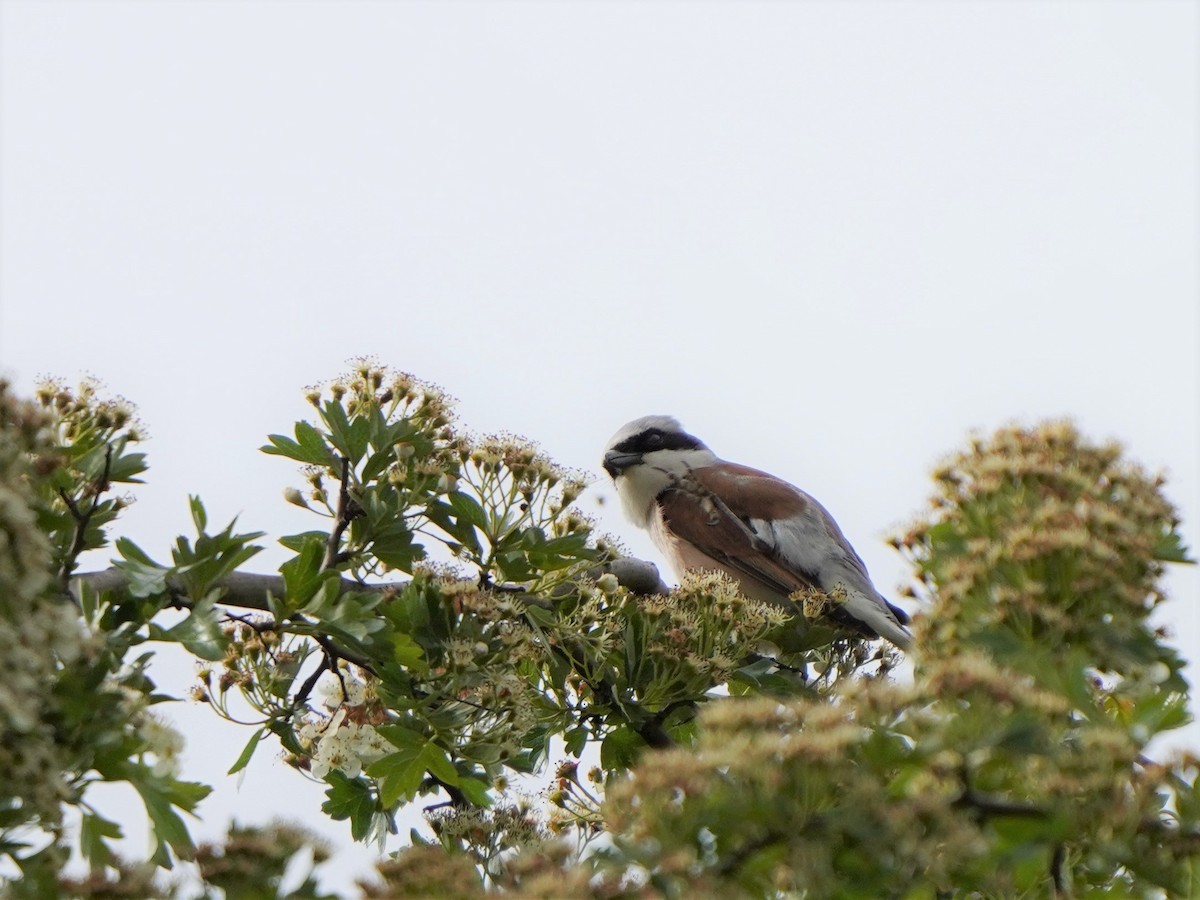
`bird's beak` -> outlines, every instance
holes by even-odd
[[[614,451],[610,451],[605,454],[603,466],[607,473],[615,480],[624,469],[641,462],[641,454],[635,453],[625,453]]]

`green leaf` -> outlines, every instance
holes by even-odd
[[[330,442],[343,456],[348,457],[352,465],[357,465],[366,451],[370,434],[370,421],[356,416],[353,421],[349,420],[340,402],[329,400],[322,409],[321,414],[330,434]]]
[[[583,727],[578,727],[569,731],[564,735],[565,739],[566,751],[577,758],[580,756],[587,743],[589,733],[587,728]]]
[[[212,787],[203,783],[179,780],[169,779],[160,779],[159,786],[170,803],[189,813],[194,811],[198,804],[212,792]]]
[[[1160,691],[1138,701],[1133,716],[1133,722],[1145,728],[1150,735],[1184,726],[1192,720],[1188,710],[1186,694]]]
[[[325,795],[329,798],[320,809],[335,820],[350,820],[352,837],[356,840],[363,840],[370,831],[372,820],[378,808],[378,804],[367,783],[360,779],[352,779],[339,771],[333,770],[327,774],[325,780],[330,786]]]
[[[400,800],[409,801],[415,797],[425,776],[426,766],[424,747],[405,747],[374,762],[366,768],[366,774],[379,780],[380,786],[380,801],[385,808],[390,807]]]
[[[246,767],[250,761],[259,743],[266,734],[265,726],[256,730],[247,743],[232,767],[228,770],[227,774],[232,775],[240,771]]]
[[[410,635],[400,632],[394,632],[391,637],[393,648],[393,658],[395,662],[404,667],[422,672],[429,668],[425,662],[423,649],[413,639]]]
[[[460,782],[460,775],[445,751],[431,743],[426,745],[423,755],[424,764],[426,768],[434,777],[448,785],[455,786]]]
[[[485,532],[488,530],[487,515],[479,502],[469,494],[461,491],[456,491],[448,496],[449,503],[456,516]]]
[[[142,483],[141,479],[134,477],[147,470],[146,457],[144,453],[123,453],[125,442],[121,441],[121,452],[115,453],[109,471],[109,481],[115,483]]]
[[[1185,564],[1196,564],[1196,560],[1189,557],[1181,536],[1178,532],[1172,531],[1161,536],[1156,543],[1153,551],[1154,559],[1164,562],[1171,562]]]
[[[457,510],[448,503],[441,500],[436,500],[429,504],[426,511],[428,518],[436,525],[461,544],[476,557],[482,554],[482,548],[476,528],[469,520],[460,518]]]
[[[337,464],[337,459],[328,446],[323,435],[313,426],[306,421],[298,421],[295,426],[295,434],[299,445],[310,463],[331,468]]]
[[[302,548],[297,555],[280,567],[280,571],[284,579],[286,590],[286,606],[291,610],[299,609],[312,598],[320,585],[321,566],[325,550],[325,541],[328,536],[318,532],[311,532],[306,535]]]
[[[296,440],[281,435],[273,434],[268,436],[269,444],[260,448],[261,452],[271,455],[279,455],[303,463],[326,468],[335,466],[337,461],[320,432],[306,421],[296,422],[295,430]]]
[[[606,736],[601,745],[601,767],[607,770],[620,769],[628,769],[632,767],[641,751],[646,745],[645,740],[628,726],[622,725]]]
[[[140,794],[153,826],[156,839],[159,846],[155,858],[164,858],[162,843],[167,844],[178,857],[189,860],[194,858],[195,849],[186,825],[172,807],[172,802],[157,784],[147,779],[131,778],[130,781]]]
[[[173,552],[176,573],[190,598],[197,599],[203,597],[216,582],[230,574],[263,549],[249,542],[262,536],[263,532],[235,534],[236,518],[219,534],[209,535],[202,530],[206,524],[206,516],[198,498],[192,497],[192,515],[200,532],[194,545],[184,536],[178,537]]]
[[[150,626],[150,639],[154,640],[179,642],[198,658],[216,662],[224,658],[227,640],[221,629],[219,617],[214,604],[217,594],[215,590],[196,603],[187,618],[166,631],[152,622]]]
[[[198,534],[205,534],[207,519],[204,507],[199,496],[193,495],[189,495],[189,502],[193,523]]]
[[[138,599],[156,596],[165,592],[169,569],[155,562],[128,538],[119,538],[116,543],[116,548],[122,558],[113,561],[115,566],[125,573],[128,582],[130,595]]]
[[[468,776],[461,778],[458,786],[469,802],[478,807],[489,807],[493,802],[489,792],[489,784],[480,779]]]
[[[267,436],[270,443],[259,448],[261,452],[270,455],[279,455],[299,461],[303,461],[303,450],[297,442],[283,435],[272,434]]]
[[[80,580],[73,585],[85,623],[95,624],[98,620],[101,609],[108,605],[103,603],[99,592],[86,581]]]
[[[118,839],[123,835],[119,825],[98,815],[83,811],[80,827],[80,851],[93,868],[108,866],[114,863],[114,856],[105,839]]]
[[[377,732],[396,748],[401,749],[419,749],[428,743],[428,738],[419,732],[398,724],[377,726]]]
[[[314,530],[286,536],[279,538],[279,543],[286,548],[296,553],[301,552],[307,542],[314,539],[320,542],[323,548],[325,542],[328,538],[328,533],[320,531]]]

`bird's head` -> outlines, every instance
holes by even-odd
[[[612,478],[626,513],[635,524],[645,527],[656,497],[692,469],[711,465],[717,458],[702,441],[685,431],[675,418],[663,415],[652,415],[639,418],[623,426],[611,439],[604,456],[603,466]]]

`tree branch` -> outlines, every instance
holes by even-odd
[[[1048,811],[1040,807],[1028,804],[1009,801],[984,795],[968,788],[951,805],[955,807],[966,809],[981,819],[985,819],[1005,816],[1043,819],[1048,817]]]
[[[348,458],[343,456],[341,460],[342,467],[339,492],[335,517],[335,525],[328,538],[321,568],[324,571],[331,569],[338,561],[341,538],[354,515],[351,511],[351,502],[349,496],[349,489],[350,463]]]
[[[224,594],[219,601],[222,605],[269,612],[268,595],[279,597],[286,595],[286,586],[282,576],[253,573],[236,572],[219,580],[218,585],[224,589]],[[662,581],[654,564],[646,561],[627,558],[607,563],[594,569],[592,575],[611,573],[617,578],[619,583],[635,594],[646,595],[666,593],[668,589]],[[113,567],[108,569],[75,575],[70,581],[86,584],[99,593],[128,589],[128,580],[123,570]],[[410,582],[364,583],[342,576],[338,593],[359,592],[381,593],[402,591]],[[181,597],[187,594],[183,581],[176,578],[168,578],[167,587],[172,596]]]

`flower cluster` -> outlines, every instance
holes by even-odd
[[[35,396],[42,407],[53,414],[56,425],[56,436],[59,443],[70,444],[84,441],[95,432],[124,432],[132,443],[144,440],[146,435],[145,426],[137,416],[135,406],[123,397],[104,397],[101,382],[91,378],[83,380],[74,390],[56,379],[46,379],[38,385]]]
[[[364,898],[371,900],[406,900],[413,897],[440,897],[461,899],[487,896],[473,858],[464,853],[449,853],[440,845],[417,844],[400,851],[392,858],[377,864],[378,881],[360,881],[358,885]]]
[[[504,434],[476,438],[465,442],[458,489],[476,499],[486,513],[475,522],[474,538],[463,542],[455,532],[448,536],[460,559],[472,563],[490,578],[506,581],[521,581],[544,587],[561,580],[594,555],[587,545],[592,529],[592,521],[570,508],[586,487],[589,477],[555,464],[535,444],[517,436]]]
[[[352,370],[323,387],[310,387],[305,397],[320,412],[321,422],[328,430],[326,440],[338,456],[350,459],[355,492],[363,492],[374,484],[387,485],[402,495],[402,505],[423,506],[429,495],[442,495],[455,491],[460,467],[467,454],[466,445],[453,431],[453,400],[438,387],[405,373],[393,373],[372,359],[358,360]],[[332,462],[305,466],[307,492],[290,487],[284,494],[292,504],[308,507],[310,501],[324,508],[329,517],[337,514],[342,468]],[[386,465],[379,466],[373,454],[371,465],[363,469],[363,452],[368,445],[387,455]],[[346,432],[356,430],[361,436],[352,440]],[[352,452],[351,443],[362,440],[357,452]]]
[[[846,680],[832,702],[818,697],[778,701],[763,697],[710,702],[699,715],[697,747],[654,754],[610,788],[603,812],[625,865],[648,870],[664,892],[708,896],[774,893],[826,896],[901,894],[921,888],[974,890],[989,896],[1015,896],[1041,883],[1057,840],[1068,834],[1083,858],[1103,872],[1122,867],[1121,840],[1135,840],[1161,814],[1166,794],[1128,790],[1138,748],[1115,728],[1078,729],[1064,700],[974,653],[930,667],[908,687],[878,680]],[[997,865],[996,822],[1022,851],[1046,862],[1028,871]],[[1197,792],[1196,783],[1178,779],[1179,765],[1146,776],[1161,789],[1167,783],[1186,805]],[[1165,825],[1157,833],[1173,850],[1157,854],[1176,863],[1185,856],[1186,835]]]
[[[943,656],[982,636],[1005,632],[1052,646],[1080,648],[1100,670],[1131,674],[1128,643],[1132,636],[1147,635],[1146,650],[1155,643],[1145,624],[1153,608],[1163,599],[1159,583],[1163,553],[1177,547],[1178,514],[1162,493],[1163,480],[1122,459],[1119,446],[1090,444],[1067,422],[1049,422],[1033,428],[1007,427],[989,438],[975,438],[968,449],[947,461],[935,472],[936,492],[928,515],[892,541],[915,563],[920,581],[912,592],[934,601],[917,644]]]
[[[266,717],[280,717],[290,714],[291,708],[287,698],[288,688],[313,649],[307,639],[279,633],[272,616],[237,616],[222,624],[221,630],[226,642],[224,659],[216,666],[210,663],[199,664],[197,671],[197,683],[190,692],[191,698],[198,702],[210,704],[217,714],[231,721],[240,720],[239,711],[230,708],[231,698],[239,696],[246,700],[254,710]]]
[[[295,876],[294,858],[300,853],[310,853],[314,869],[331,857],[330,847],[315,834],[294,824],[275,822],[264,826],[240,826],[234,822],[222,843],[204,843],[197,848],[196,863],[206,884],[224,889],[226,897],[278,896],[278,887],[288,870]],[[296,890],[293,896],[310,896],[308,891]],[[311,879],[302,887],[311,888]]]
[[[413,689],[422,695],[420,707],[440,722],[453,723],[453,734],[446,736],[463,757],[486,765],[515,758],[525,749],[528,739],[550,714],[535,674],[546,658],[546,650],[525,618],[525,600],[506,592],[483,588],[477,582],[446,575],[420,579],[426,599],[441,609],[448,627],[441,639],[427,650],[429,665],[414,682]],[[458,711],[453,716],[441,714],[447,708]]]
[[[308,752],[307,769],[315,778],[322,779],[331,771],[336,770],[351,778],[357,777],[364,768],[395,749],[376,731],[376,726],[388,722],[388,716],[374,692],[373,684],[349,666],[340,668],[336,678],[327,677],[322,681],[323,705],[328,713],[310,710],[296,731],[301,746]]]
[[[466,851],[487,876],[494,878],[500,870],[504,857],[515,852],[537,850],[545,844],[549,837],[542,815],[529,798],[519,797],[513,802],[498,803],[489,809],[444,807],[428,812],[426,818],[435,834],[444,846]]]
[[[44,459],[51,451],[51,419],[39,410],[10,396],[7,385],[0,381],[0,646],[4,647],[4,677],[0,681],[0,770],[5,773],[0,783],[0,806],[10,810],[0,836],[11,826],[34,825],[56,831],[61,821],[61,804],[72,796],[71,773],[77,762],[71,748],[56,735],[63,701],[56,691],[61,669],[96,651],[96,643],[85,634],[74,608],[53,594],[52,547],[37,525],[38,499],[33,488],[30,460]]]
[[[348,415],[354,416],[372,408],[379,408],[389,417],[396,415],[418,419],[434,428],[443,427],[452,423],[454,399],[437,386],[403,372],[391,372],[374,358],[364,357],[354,361],[351,370],[323,386],[311,386],[306,391],[306,398],[315,407],[320,408],[326,395],[335,403],[344,403]]]

